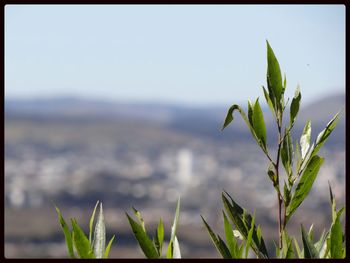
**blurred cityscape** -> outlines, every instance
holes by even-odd
[[[262,225],[263,235],[270,250],[274,253],[273,239],[277,240],[277,202],[273,188],[266,174],[268,161],[256,144],[239,115],[224,132],[219,131],[229,105],[214,107],[198,107],[145,103],[118,103],[70,98],[28,100],[5,100],[5,257],[10,258],[58,258],[67,257],[63,234],[58,223],[53,202],[59,206],[65,218],[76,217],[86,231],[93,208],[97,200],[103,201],[108,239],[116,233],[116,240],[111,247],[110,258],[136,258],[143,257],[126,219],[125,212],[132,213],[132,205],[141,212],[145,220],[148,232],[153,233],[161,216],[166,227],[165,238],[169,239],[177,199],[181,195],[181,210],[178,234],[182,256],[186,258],[196,257],[207,258],[219,257],[202,223],[200,215],[204,217],[217,233],[223,233],[221,194],[222,190],[229,192],[236,201],[250,212],[256,209],[257,223]],[[310,194],[293,218],[288,229],[291,234],[300,238],[300,222],[308,228],[313,222],[317,237],[330,224],[331,216],[328,187],[328,180],[332,186],[339,206],[345,203],[345,109],[338,125],[319,154],[326,158]],[[293,135],[295,140],[300,137],[305,122],[310,119],[312,123],[312,141],[335,113],[345,106],[345,94],[337,94],[307,105],[302,104]],[[275,155],[276,140],[275,125],[268,110],[264,108],[270,152]]]

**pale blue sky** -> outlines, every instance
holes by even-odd
[[[293,96],[296,85],[300,84],[304,102],[332,92],[345,92],[345,5],[219,5],[186,6],[180,5],[137,5],[5,5],[5,98],[23,98],[65,96],[78,96],[127,101],[151,101],[178,102],[194,104],[228,104],[264,96],[260,86],[266,84],[266,39],[268,39],[280,63],[282,71],[287,75],[287,96]]]

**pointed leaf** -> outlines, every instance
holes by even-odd
[[[180,211],[180,198],[178,198],[176,210],[174,219],[173,224],[171,230],[171,237],[170,242],[173,242],[175,237],[178,224]]]
[[[313,156],[301,177],[299,182],[295,190],[295,192],[289,205],[286,211],[286,221],[287,223],[291,216],[296,210],[307,196],[310,190],[321,166],[323,164],[324,158],[318,157],[320,156],[314,155],[316,156]]]
[[[173,244],[173,257],[171,257],[177,259],[181,258],[181,255],[179,243],[177,237],[175,236]]]
[[[134,212],[134,213],[138,219],[140,224],[141,224],[142,227],[145,233],[146,233],[145,223],[143,218],[142,218],[141,214],[138,210],[133,207],[132,208]]]
[[[163,224],[162,219],[160,219],[157,230],[157,236],[156,234],[157,239],[159,255],[161,255],[163,242],[164,238],[164,228]]]
[[[113,242],[115,238],[115,235],[113,235],[109,242],[107,246],[104,254],[104,258],[108,258],[110,249]]]
[[[338,112],[329,122],[326,126],[326,128],[322,131],[321,131],[317,137],[315,144],[315,147],[312,154],[315,155],[323,145],[336,126],[339,119],[339,116],[340,112]]]
[[[217,237],[216,235],[212,230],[210,226],[207,223],[202,216],[201,217],[208,232],[217,250],[222,256],[224,258],[232,258],[229,250],[225,244],[222,240],[219,235]]]
[[[59,222],[64,233],[66,243],[67,247],[68,253],[71,258],[75,258],[74,252],[73,249],[73,242],[70,230],[69,230],[68,226],[65,221],[63,217],[61,212],[57,206],[55,206],[56,211],[58,215],[59,221]]]
[[[84,259],[91,258],[95,258],[93,251],[90,245],[90,243],[88,239],[83,231],[79,226],[76,220],[75,219],[71,219],[74,235],[73,239],[75,247],[79,256]]]
[[[290,108],[290,128],[294,123],[296,118],[299,111],[301,97],[300,88],[298,84],[297,90],[296,88],[295,94],[292,100]]]
[[[287,129],[285,129],[285,133],[287,133],[284,140],[283,141],[281,149],[281,154],[280,154],[282,162],[288,177],[291,177],[292,175],[292,171],[293,153],[293,146],[290,132],[287,132]]]
[[[226,239],[229,250],[232,257],[232,258],[236,258],[236,249],[237,243],[233,234],[233,231],[231,226],[224,212],[223,213],[224,223],[224,227]]]
[[[96,209],[99,203],[99,201],[97,201],[95,206],[91,217],[89,223],[89,241],[92,246],[92,238],[93,224],[95,215]]]
[[[257,137],[253,128],[248,118],[245,113],[238,104],[233,104],[229,109],[223,125],[222,130],[224,130],[233,120],[233,113],[236,109],[241,115],[241,116],[246,123],[252,134],[254,138],[258,141]]]
[[[294,249],[293,250],[292,240],[288,235],[286,231],[285,230],[282,232],[282,236],[283,252],[283,258],[295,258]]]
[[[227,192],[222,193],[222,198],[224,206],[229,217],[235,225],[244,238],[247,239],[251,224],[252,218],[244,209],[237,204]],[[252,248],[254,252],[258,255],[258,257],[268,258],[268,255],[264,240],[261,236],[260,242],[257,234],[256,227],[254,226],[252,237],[253,244]],[[225,193],[230,198],[230,202],[225,195]]]
[[[331,243],[330,250],[331,258],[343,258],[343,253],[342,248],[343,250],[342,241],[342,235],[343,237],[341,225],[339,218],[338,216],[331,228],[330,235],[330,245]]]
[[[94,239],[93,246],[94,254],[96,258],[103,258],[105,251],[106,236],[106,232],[104,220],[102,203],[100,203],[100,207],[99,212],[97,219],[96,226],[95,224]]]
[[[261,142],[262,146],[266,149],[266,127],[265,125],[263,113],[260,106],[258,99],[257,99],[254,105],[253,116],[252,118],[254,131],[258,138]]]
[[[312,242],[309,238],[304,229],[303,226],[301,226],[302,238],[304,250],[304,257],[307,258],[319,258],[319,256],[318,252],[314,246]]]
[[[159,257],[156,249],[152,241],[146,233],[143,227],[135,221],[126,213],[126,215],[129,221],[131,227],[133,231],[134,235],[138,242],[143,252],[147,258],[157,258]]]
[[[304,159],[308,150],[309,150],[310,145],[311,133],[311,123],[312,122],[308,121],[305,126],[303,130],[301,138],[300,137],[301,155],[302,159]]]
[[[320,258],[324,258],[324,254],[325,250],[326,240],[328,237],[329,233],[324,230],[321,235],[318,241],[318,242],[315,243],[315,247],[318,252],[319,252]]]
[[[267,60],[268,64],[267,73],[267,81],[269,89],[273,91],[273,94],[276,99],[277,104],[280,104],[281,99],[283,90],[282,83],[282,78],[279,63],[268,41],[266,41],[267,43]],[[277,108],[281,108],[280,106]]]
[[[275,109],[274,111],[274,106],[270,98],[270,96],[268,92],[265,88],[266,87],[262,86],[264,94],[264,96],[269,107],[274,117],[276,116]]]
[[[299,258],[303,258],[303,253],[301,251],[297,241],[294,237],[293,239],[294,243],[298,257]]]
[[[308,236],[311,241],[313,241],[314,237],[314,234],[313,223],[310,227],[309,231],[308,232]]]
[[[250,248],[252,241],[252,236],[254,231],[255,223],[255,210],[254,213],[252,217],[251,227],[250,227],[247,238],[246,242],[245,257],[246,259],[248,256],[249,246]]]

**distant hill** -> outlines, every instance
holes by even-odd
[[[61,98],[38,99],[24,100],[5,100],[5,118],[30,118],[70,120],[74,120],[78,121],[104,119],[132,121],[142,120],[142,126],[145,122],[161,124],[167,128],[178,132],[196,136],[202,136],[221,141],[233,140],[236,138],[252,140],[247,128],[241,117],[236,113],[233,127],[229,127],[226,132],[219,132],[227,111],[227,106],[214,106],[191,107],[175,104],[171,105],[159,103],[135,103],[115,102],[99,100],[91,100],[69,97]],[[330,144],[339,147],[345,146],[345,94],[335,94],[306,105],[302,103],[300,111],[295,127],[295,133],[299,136],[307,120],[312,119],[313,138],[323,129],[332,116],[342,108],[344,108],[341,119],[336,130],[330,139]],[[271,142],[275,140],[275,126],[268,108],[263,108],[268,136]],[[289,111],[289,107],[285,110]]]

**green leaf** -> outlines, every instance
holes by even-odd
[[[233,234],[232,228],[223,210],[224,226],[225,234],[228,247],[232,258],[237,258],[237,243]]]
[[[301,96],[300,89],[299,85],[298,85],[291,103],[290,110],[290,128],[294,123],[296,118],[299,111]]]
[[[134,235],[138,242],[143,252],[147,258],[158,258],[159,256],[155,247],[152,241],[146,233],[143,227],[135,221],[126,213],[126,215],[129,221],[131,227],[133,231]]]
[[[89,223],[89,241],[92,246],[92,238],[93,224],[95,215],[96,209],[98,205],[99,201],[97,201],[95,206],[91,217]]]
[[[286,74],[284,74],[284,78],[283,85],[282,94],[284,94],[286,88],[287,82],[286,78]]]
[[[342,229],[340,221],[338,216],[337,216],[335,221],[331,228],[330,235],[330,244],[331,244],[330,248],[331,258],[343,258],[343,253],[342,249],[343,249],[342,243],[342,238],[343,234],[342,233]]]
[[[260,106],[258,99],[257,99],[254,105],[253,116],[252,115],[253,126],[255,133],[256,134],[259,141],[260,141],[262,145],[266,150],[266,127],[265,125],[263,113]]]
[[[142,227],[145,233],[146,233],[145,223],[143,218],[142,217],[140,212],[133,207],[132,208],[134,212],[134,213],[138,219],[140,224],[141,224]]]
[[[268,92],[268,90],[267,92],[264,86],[262,86],[264,94],[265,99],[274,117],[276,117],[276,112],[275,114],[274,106],[270,98],[270,96]]]
[[[173,242],[176,234],[179,218],[180,210],[180,198],[178,198],[176,210],[174,219],[173,224],[171,230],[171,237],[170,242]]]
[[[75,247],[79,256],[84,259],[91,258],[95,258],[92,248],[91,249],[90,243],[88,239],[83,231],[79,226],[76,220],[75,219],[71,219],[71,221],[73,229],[74,234],[73,239]]]
[[[162,248],[164,237],[164,228],[163,223],[161,218],[160,220],[157,228],[156,239],[156,246],[159,252],[160,257],[162,254]]]
[[[250,123],[251,127],[254,127],[253,122],[254,109],[254,105],[252,104],[250,100],[248,100],[248,115],[249,125]]]
[[[308,232],[308,236],[311,241],[313,241],[314,237],[314,232],[313,223],[310,227],[309,231]]]
[[[299,144],[297,141],[295,146],[296,164],[296,170],[299,171],[301,167],[301,162],[302,162],[301,158],[301,154]]]
[[[293,239],[295,247],[298,257],[299,258],[303,258],[303,253],[301,251],[297,241],[294,237]]]
[[[247,238],[246,242],[245,257],[246,259],[248,256],[249,246],[250,248],[252,241],[252,236],[254,231],[255,223],[255,210],[252,217],[251,227],[250,225],[250,227]]]
[[[302,225],[301,226],[302,238],[304,250],[304,257],[307,258],[319,258],[319,256],[318,252],[312,242],[309,238],[309,237],[306,233]]]
[[[243,111],[239,105],[235,104],[229,108],[229,109],[223,125],[222,130],[224,130],[233,120],[233,113],[236,109],[241,115],[241,116],[246,123],[256,141],[258,141],[257,137],[253,128],[253,127],[250,122],[244,111]]]
[[[229,250],[225,244],[222,240],[218,234],[216,237],[216,235],[212,230],[211,228],[207,223],[202,216],[201,217],[212,240],[217,250],[222,256],[224,258],[232,258],[232,257]]]
[[[311,189],[311,188],[320,168],[323,163],[324,159],[316,155],[312,157],[312,158],[308,164],[301,177],[291,201],[286,211],[286,222],[287,222],[306,197]]]
[[[68,253],[71,258],[75,258],[74,252],[73,249],[73,243],[71,234],[67,224],[66,223],[63,217],[61,212],[57,206],[55,206],[56,211],[58,215],[59,222],[64,233],[65,239],[65,240],[67,247]]]
[[[310,145],[311,133],[311,123],[312,122],[308,121],[305,126],[303,130],[301,138],[300,137],[301,155],[302,159],[304,159],[308,150],[309,150]]]
[[[293,247],[291,238],[290,238],[285,230],[282,232],[282,236],[283,252],[283,257],[286,258],[295,258],[294,250]]]
[[[276,105],[280,110],[280,104],[283,91],[282,82],[281,70],[280,69],[279,63],[268,41],[266,39],[267,45],[267,60],[268,64],[267,71],[267,77],[268,89],[272,91],[277,103]]]
[[[115,237],[115,235],[113,235],[109,242],[107,246],[104,254],[104,258],[108,258],[110,249]]]
[[[237,204],[227,192],[223,192],[222,197],[223,203],[227,213],[230,218],[244,238],[247,239],[250,228],[252,221],[252,217],[241,207]],[[263,257],[264,258],[268,258],[267,250],[263,238],[259,239],[257,233],[255,225],[252,234],[252,239],[253,243],[252,248],[259,258]],[[225,195],[225,193],[230,198],[230,202]]]
[[[268,167],[267,173],[269,177],[273,184],[274,188],[278,191],[279,191],[279,188],[277,182],[277,177],[274,166],[273,166],[271,162]]]
[[[179,243],[177,237],[175,236],[173,244],[173,254],[172,258],[178,259],[181,258],[181,255]]]
[[[327,124],[325,129],[319,133],[315,142],[315,146],[312,152],[312,155],[316,155],[319,150],[323,145],[336,126],[339,119],[339,116],[340,112],[338,112]]]
[[[289,178],[289,180],[291,180],[292,172],[293,151],[293,147],[292,140],[290,132],[287,132],[287,129],[285,129],[285,134],[287,133],[284,140],[283,141],[281,149],[281,154],[280,154],[282,162],[282,163]]]
[[[97,216],[97,221],[95,227],[94,235],[93,248],[94,254],[96,258],[103,258],[105,251],[106,236],[106,232],[104,220],[102,203],[100,203],[100,207],[98,217]]]
[[[168,247],[167,252],[167,257],[169,258],[173,258],[173,244],[175,237],[178,223],[179,219],[180,207],[180,198],[179,196],[177,203],[177,205],[174,219],[173,224],[171,230],[171,236]],[[169,256],[171,257],[168,257]]]
[[[291,199],[291,189],[289,189],[286,182],[284,182],[284,193],[285,207],[288,207],[290,203]]]
[[[326,240],[328,237],[329,233],[324,230],[321,235],[318,241],[318,242],[315,243],[315,247],[318,252],[319,252],[320,258],[324,258],[325,257],[325,253],[324,253],[326,250],[325,245],[326,247]]]

